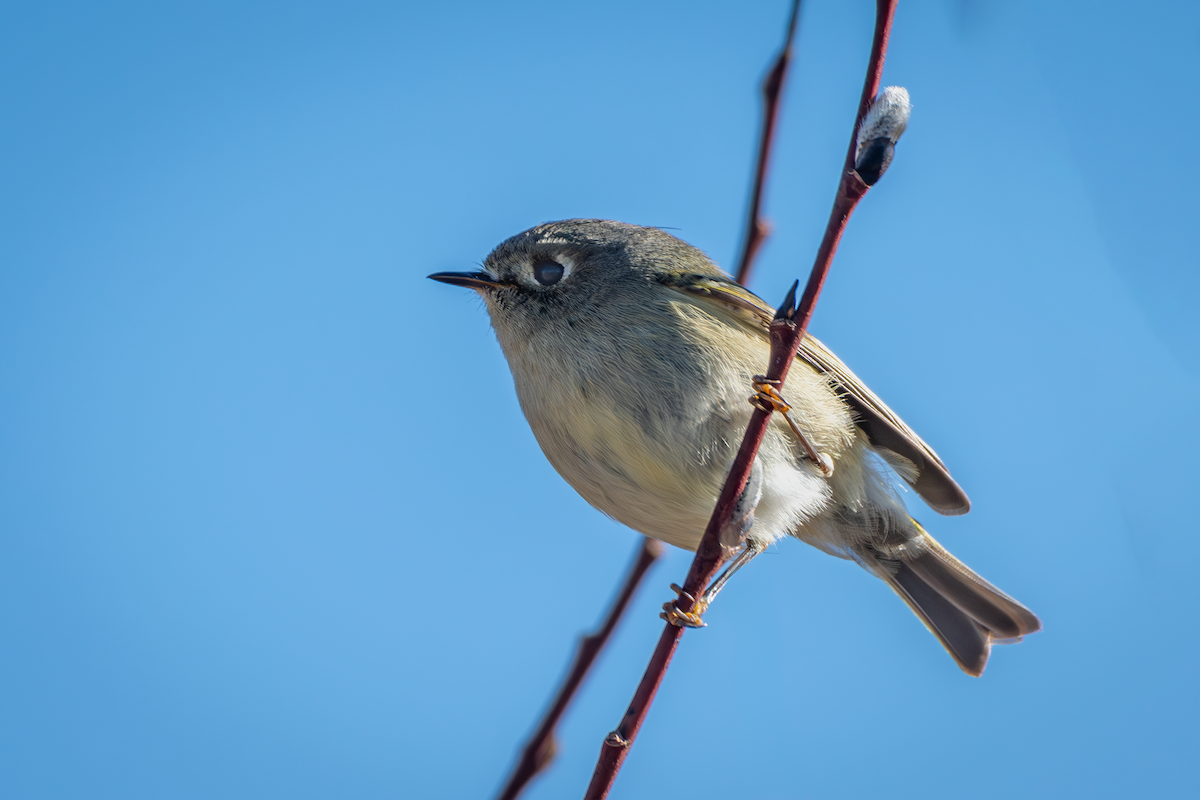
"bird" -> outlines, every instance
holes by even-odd
[[[951,555],[907,511],[898,489],[906,484],[933,510],[943,515],[967,514],[971,503],[937,454],[820,341],[806,333],[784,387],[777,391],[757,375],[768,363],[771,306],[735,281],[700,250],[660,228],[596,219],[571,219],[538,225],[498,244],[475,272],[435,272],[433,280],[475,290],[483,299],[497,339],[510,367],[521,408],[542,450],[557,472],[592,506],[642,534],[691,551],[698,546],[754,408],[773,397],[788,415],[773,414],[752,472],[748,512],[741,524],[749,557],[789,534],[835,557],[852,560],[883,581],[908,605],[966,674],[981,676],[994,643],[1012,643],[1042,628],[1037,616]]]

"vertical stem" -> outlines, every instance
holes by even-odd
[[[754,259],[761,245],[770,232],[770,225],[761,214],[761,203],[769,168],[769,161],[785,78],[791,61],[792,47],[800,10],[800,0],[794,0],[784,45],[763,82],[763,118],[753,183],[745,228],[743,249],[735,275],[737,282],[743,285],[747,284]]]
[[[498,796],[498,800],[515,800],[534,777],[547,767],[554,757],[556,749],[554,733],[556,727],[596,659],[612,634],[646,573],[663,552],[663,545],[655,539],[643,538],[604,621],[595,632],[581,639],[572,665],[542,720],[524,747],[509,779]]]
[[[825,233],[799,306],[793,309],[795,285],[771,325],[771,359],[767,377],[782,382],[796,354],[851,213],[868,188],[853,168],[857,131],[878,90],[897,0],[877,0],[877,18],[867,73],[847,157]],[[584,800],[602,800],[607,796],[647,714],[684,630],[667,623],[641,681],[618,727],[606,737]],[[731,517],[735,502],[748,482],[753,462],[765,433],[770,412],[755,410],[684,584],[684,591],[695,597],[715,576],[723,559],[718,533]],[[685,595],[676,603],[681,611],[690,611],[692,604]]]

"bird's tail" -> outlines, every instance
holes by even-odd
[[[885,549],[872,547],[868,553],[859,553],[866,565],[887,582],[939,640],[963,670],[973,676],[981,675],[988,659],[992,642],[1011,643],[1041,629],[1041,622],[1030,610],[979,576],[947,551],[913,519],[914,530],[903,544]]]

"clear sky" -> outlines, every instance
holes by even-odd
[[[580,500],[546,463],[524,421],[481,303],[468,292],[425,280],[430,271],[472,269],[502,239],[542,221],[587,215],[669,227],[728,266],[736,253],[758,121],[758,82],[782,35],[787,2],[240,3],[6,3],[0,13],[0,796],[16,798],[482,798],[494,792],[583,632],[594,624],[638,538]],[[983,679],[966,678],[897,598],[860,568],[786,541],[739,574],[698,631],[687,634],[614,797],[1180,797],[1195,788],[1199,592],[1195,572],[1200,337],[1194,154],[1200,13],[1197,3],[902,2],[884,80],[910,90],[914,115],[891,170],[855,215],[811,327],[939,452],[974,501],[967,518],[915,512],[944,545],[1041,615],[1046,631],[995,653]],[[873,3],[811,0],[803,15],[765,210],[776,225],[751,286],[773,303],[810,267],[844,154],[869,43]],[[605,733],[617,723],[661,627],[655,614],[691,558],[675,550],[658,566],[561,731],[559,759],[528,797],[580,796]]]

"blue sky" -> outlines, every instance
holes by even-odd
[[[544,220],[590,215],[669,227],[728,266],[737,249],[758,120],[757,84],[781,37],[787,3],[412,4],[44,2],[0,9],[0,579],[0,795],[24,798],[487,797],[498,786],[581,634],[595,622],[638,539],[588,506],[548,467],[519,412],[507,369],[478,299],[423,276],[474,267],[500,240]],[[1193,4],[943,2],[901,4],[884,81],[910,90],[915,111],[892,168],[855,214],[811,328],[936,449],[974,500],[969,517],[918,516],[954,553],[1040,614],[1046,631],[995,653],[983,679],[966,678],[898,599],[858,568],[787,541],[742,572],[683,646],[613,796],[845,797],[1180,796],[1190,785],[1197,735],[1195,559],[1200,338],[1191,137],[1199,122],[1191,79],[1200,67],[1200,10]],[[776,226],[751,285],[773,303],[809,268],[827,213],[862,80],[873,3],[808,2],[782,116],[766,211]],[[603,736],[617,723],[661,627],[655,613],[691,557],[673,550],[656,569],[560,732],[560,757],[529,798],[581,795]]]

